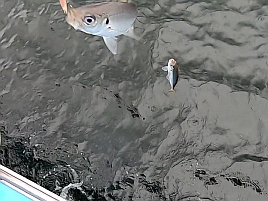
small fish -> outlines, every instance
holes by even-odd
[[[169,72],[168,73],[166,77],[169,81],[171,88],[169,91],[170,92],[175,92],[175,90],[174,89],[178,81],[179,75],[179,68],[176,61],[173,59],[169,59],[168,64],[167,66],[162,67],[162,70]]]
[[[86,33],[94,35],[103,37],[104,42],[108,48],[113,54],[117,54],[117,36],[122,35],[128,36],[137,40],[140,40],[140,37],[135,34],[134,31],[133,25],[137,17],[137,9],[136,5],[132,3],[116,2],[107,2],[85,5],[77,8],[73,8],[66,0],[59,0],[63,11],[67,14],[66,19],[67,23],[72,26],[75,30],[79,30]]]

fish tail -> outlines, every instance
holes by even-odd
[[[170,89],[169,92],[175,92],[175,90],[174,89]]]

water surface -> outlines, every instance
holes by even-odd
[[[268,155],[268,99],[267,81],[268,71],[268,3],[264,1],[243,0],[215,1],[174,1],[170,0],[148,1],[136,1],[139,13],[135,31],[144,37],[145,44],[126,37],[119,37],[119,54],[115,56],[111,54],[100,37],[85,34],[74,30],[64,20],[64,15],[58,1],[10,0],[1,0],[0,5],[0,47],[0,88],[1,140],[0,163],[10,168],[69,200],[213,200],[267,200]],[[168,93],[169,84],[161,67],[165,65],[170,57],[178,61],[181,75],[175,93]],[[101,1],[73,1],[75,6]]]

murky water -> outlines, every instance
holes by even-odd
[[[64,15],[57,0],[53,1],[41,0],[1,0],[0,5],[0,79],[0,94],[1,140],[0,163],[18,172],[54,192],[70,200],[203,200],[267,200],[268,156],[268,88],[268,2],[263,0],[195,1],[162,0],[156,1],[136,1],[139,8],[139,17],[135,24],[137,33],[144,36],[146,43],[142,43],[127,37],[120,37],[119,54],[114,57],[108,50],[100,37],[88,35],[74,30],[64,20]],[[181,76],[175,93],[168,93],[169,85],[161,68],[170,58],[174,58],[179,62]],[[85,1],[74,1],[74,5],[86,4]]]

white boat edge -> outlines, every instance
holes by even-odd
[[[0,182],[1,182],[6,185],[18,192],[33,200],[40,201],[48,201],[46,200],[53,201],[66,201],[66,200],[57,195],[24,177],[13,171],[1,165],[0,166]]]

